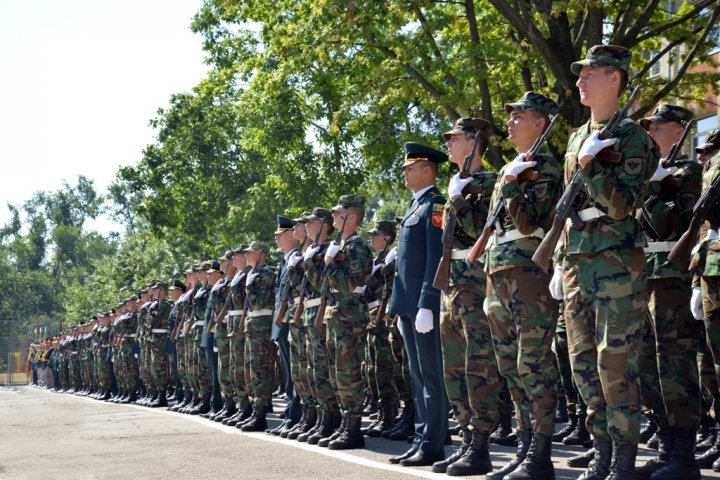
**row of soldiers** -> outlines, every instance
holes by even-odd
[[[563,438],[554,421],[560,385],[573,418],[572,427],[593,441],[581,479],[700,479],[700,466],[720,470],[718,443],[696,460],[696,432],[701,424],[704,390],[709,400],[706,410],[715,414],[720,368],[720,221],[713,215],[694,219],[697,208],[717,188],[720,136],[714,131],[697,150],[700,162],[678,153],[694,114],[680,106],[662,105],[638,123],[627,118],[619,99],[627,87],[631,53],[623,47],[599,44],[573,65],[582,104],[590,108],[591,120],[572,132],[562,164],[541,145],[559,107],[553,100],[532,91],[506,106],[509,139],[519,154],[497,174],[482,169],[492,132],[487,120],[461,117],[444,136],[448,154],[417,143],[406,143],[402,175],[414,201],[399,223],[379,222],[371,232],[370,246],[357,232],[365,217],[365,198],[346,194],[333,209],[316,208],[293,220],[279,216],[275,240],[285,257],[275,272],[265,264],[270,247],[259,240],[186,273],[185,282],[172,282],[172,307],[165,297],[168,286],[159,282],[96,321],[114,326],[108,345],[121,401],[134,401],[140,378],[155,406],[163,405],[173,369],[162,363],[173,344],[183,399],[172,410],[203,414],[248,431],[266,430],[273,389],[274,342],[296,392],[282,424],[269,432],[335,449],[363,448],[365,435],[392,435],[398,424],[392,421],[399,398],[415,420],[410,450],[388,461],[405,466],[428,465],[451,476],[485,474],[492,479],[553,479],[552,443]],[[501,421],[503,384],[507,384],[516,426],[517,455],[506,465],[494,471],[489,452],[491,433]],[[657,428],[658,458],[635,468],[642,408]],[[668,259],[693,222],[706,222],[689,271]],[[364,363],[381,406],[377,421],[363,432]],[[448,400],[463,438],[459,447],[446,458]],[[434,184],[439,167],[447,159],[458,167],[444,197]],[[550,265],[536,257],[558,228],[561,237]],[[715,371],[701,376],[697,354]],[[72,364],[75,339],[67,347]],[[293,401],[302,413],[292,414]]]

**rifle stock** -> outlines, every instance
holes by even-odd
[[[693,216],[688,229],[680,238],[675,246],[668,255],[668,259],[682,271],[688,271],[692,250],[693,249],[700,232],[704,219],[702,219],[697,216]]]
[[[484,226],[480,236],[475,243],[467,257],[466,262],[470,267],[474,267],[478,260],[482,255],[486,248],[488,242],[493,233],[494,229],[488,222]]]
[[[547,271],[550,266],[550,260],[554,254],[555,248],[562,234],[565,220],[556,214],[553,220],[553,223],[550,230],[545,235],[543,239],[533,255],[532,260],[537,266],[543,270]]]

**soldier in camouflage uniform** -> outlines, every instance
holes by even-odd
[[[178,412],[190,405],[195,401],[193,388],[189,373],[189,366],[187,360],[187,344],[185,336],[185,332],[187,317],[187,313],[189,306],[189,298],[194,287],[194,275],[191,267],[184,272],[184,282],[180,288],[182,292],[174,304],[174,320],[175,324],[172,336],[175,344],[178,377],[182,385],[183,392],[182,400],[168,410]],[[173,292],[177,291],[173,288]]]
[[[332,209],[334,228],[340,228],[344,225],[343,231],[338,233],[339,238],[327,247],[324,258],[326,266],[324,274],[331,296],[331,300],[325,314],[325,318],[332,318],[332,329],[336,346],[336,380],[345,426],[343,433],[336,439],[329,442],[328,447],[333,450],[340,450],[364,447],[364,438],[360,429],[363,405],[363,386],[361,368],[365,346],[364,341],[367,333],[368,313],[364,293],[366,277],[371,272],[372,258],[370,248],[362,238],[357,235],[357,228],[362,224],[365,213],[365,197],[355,194],[341,196],[338,204]]]
[[[169,287],[170,299],[172,303],[172,307],[168,317],[168,339],[166,343],[166,350],[168,357],[170,371],[171,381],[174,387],[174,391],[173,396],[179,406],[185,399],[182,378],[179,367],[181,361],[177,349],[177,331],[179,327],[180,318],[178,305],[178,301],[187,289],[184,283],[175,277],[172,281]]]
[[[244,319],[246,340],[249,346],[250,381],[254,395],[253,404],[253,413],[249,420],[241,426],[241,431],[263,431],[267,428],[266,415],[271,403],[273,388],[271,366],[273,362],[273,353],[271,337],[271,328],[275,296],[275,274],[265,263],[270,247],[264,242],[254,241],[249,246],[246,253],[247,262],[253,269],[246,274],[246,290],[245,309],[247,313]]]
[[[148,312],[149,308],[153,300],[150,291],[154,281],[138,292],[138,297],[140,298],[141,306],[137,315],[137,322],[138,326],[136,340],[136,345],[139,350],[138,355],[138,364],[140,375],[141,389],[144,392],[142,397],[138,398],[137,403],[142,406],[150,403],[157,394],[157,390],[152,381],[150,359],[150,344],[148,340],[148,321],[149,323]]]
[[[442,300],[440,327],[445,387],[459,426],[463,432],[463,443],[450,457],[433,465],[433,471],[456,476],[485,474],[492,470],[488,447],[490,432],[497,422],[497,404],[499,388],[498,371],[487,317],[483,311],[486,289],[486,277],[481,265],[468,266],[464,260],[482,231],[488,212],[488,207],[497,175],[482,168],[482,158],[489,144],[490,125],[484,118],[459,118],[451,130],[443,134],[450,161],[460,169],[467,169],[469,176],[462,178],[459,173],[452,176],[448,190],[448,200],[444,207],[444,219],[454,216],[457,220],[452,239],[452,256],[448,289]],[[469,165],[464,162],[470,156]]]
[[[521,153],[500,171],[490,209],[503,202],[504,208],[500,221],[501,230],[493,234],[485,265],[488,276],[488,315],[499,371],[506,378],[515,409],[518,432],[518,454],[508,465],[487,477],[493,480],[509,479],[554,478],[551,450],[557,394],[556,386],[558,379],[551,348],[555,333],[557,304],[548,291],[550,278],[548,272],[537,267],[531,259],[544,234],[552,225],[554,207],[561,193],[562,185],[562,171],[560,163],[543,149],[530,160],[524,157],[549,124],[549,116],[557,114],[558,106],[553,100],[534,92],[527,92],[517,103],[505,104],[505,110],[511,116],[507,122],[509,139]],[[522,173],[532,166],[540,175],[536,181],[529,180]]]
[[[164,282],[156,282],[152,288],[152,295],[154,299],[148,310],[148,340],[150,351],[151,378],[158,392],[157,399],[147,405],[153,408],[167,407],[168,403],[166,395],[170,382],[168,358],[166,350],[167,341],[169,334],[168,321],[172,305],[167,299],[168,284]]]
[[[649,301],[649,314],[646,321],[640,360],[640,370],[643,402],[658,427],[659,446],[658,457],[637,470],[637,477],[664,480],[680,478],[700,479],[700,472],[694,457],[695,447],[695,432],[700,422],[700,386],[696,358],[699,323],[692,317],[689,306],[692,275],[681,271],[666,258],[673,245],[688,228],[693,208],[700,194],[702,179],[702,166],[686,156],[677,155],[673,166],[666,167],[660,164],[650,180],[650,190],[639,213],[641,224],[648,240],[646,251]],[[662,104],[650,117],[642,119],[640,123],[658,145],[662,159],[666,158],[674,144],[679,142],[687,125],[693,118],[693,113],[686,108]]]
[[[640,126],[628,119],[623,119],[613,138],[602,140],[599,135],[602,127],[619,108],[619,97],[625,88],[632,53],[623,47],[600,45],[589,49],[585,59],[572,64],[571,70],[580,77],[577,82],[582,103],[591,109],[591,119],[572,133],[568,143],[564,169],[565,181],[569,183],[577,168],[584,187],[575,204],[580,221],[565,227],[563,234],[562,266],[556,269],[551,287],[562,277],[562,291],[573,375],[588,408],[587,425],[594,438],[595,457],[583,478],[632,478],[639,439],[640,421],[639,349],[640,331],[647,312],[646,264],[642,248],[647,245],[633,212],[641,206],[647,181],[656,169],[659,156],[656,146]],[[608,147],[622,157],[619,163],[607,163],[595,156]]]
[[[200,287],[195,293],[192,299],[191,314],[193,321],[190,334],[192,347],[191,358],[192,371],[196,382],[200,403],[186,413],[193,415],[199,415],[207,413],[211,410],[212,378],[205,350],[201,345],[203,329],[206,323],[205,316],[212,286],[209,280],[216,280],[219,271],[215,262],[208,261],[202,264],[202,271],[198,273],[201,283]]]
[[[393,420],[397,410],[398,392],[393,382],[394,361],[389,339],[391,320],[387,313],[387,309],[392,292],[392,285],[394,277],[394,264],[385,267],[385,260],[388,252],[396,237],[396,222],[380,221],[369,231],[371,245],[377,254],[373,263],[372,272],[367,279],[367,294],[370,322],[367,327],[368,331],[368,380],[371,389],[375,391],[379,400],[379,414],[376,421],[363,431],[368,437],[381,437],[383,432],[391,430],[394,426]]]
[[[118,403],[134,403],[137,399],[137,392],[139,385],[139,373],[138,360],[136,350],[136,343],[138,315],[138,311],[141,306],[141,301],[137,296],[133,296],[128,303],[127,310],[121,322],[120,349],[122,361],[121,366],[125,378],[126,396]]]
[[[202,398],[200,394],[200,389],[194,362],[195,352],[195,341],[194,326],[196,321],[193,304],[194,297],[202,288],[201,277],[202,273],[198,265],[193,265],[187,273],[187,277],[188,291],[182,296],[180,301],[181,307],[181,322],[178,345],[182,342],[183,360],[186,381],[190,389],[191,393],[185,406],[177,410],[181,413],[188,413],[194,409],[202,403]]]

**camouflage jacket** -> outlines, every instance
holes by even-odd
[[[227,291],[225,302],[227,306],[228,314],[227,319],[228,335],[232,337],[239,328],[242,316],[237,314],[231,315],[230,312],[238,311],[242,312],[244,309],[246,296],[245,283],[246,274],[250,271],[250,267],[247,267],[241,271],[238,271],[230,282]]]
[[[395,273],[394,262],[389,265],[383,265],[375,271],[375,273],[368,276],[366,283],[367,287],[366,295],[368,302],[377,302],[378,306],[370,309],[371,322],[375,320],[377,314],[377,310],[382,303],[383,297],[387,298],[388,305],[392,294],[392,290]],[[375,261],[379,263],[383,262],[385,258],[385,254],[380,255]],[[387,313],[387,305],[386,310]]]
[[[172,308],[172,304],[167,300],[162,300],[160,301],[154,301],[149,308],[148,314],[150,333],[152,336],[152,329],[168,329],[168,324],[170,312]]]
[[[453,240],[453,249],[465,250],[472,247],[482,231],[488,215],[490,202],[497,179],[496,174],[479,169],[472,173],[472,181],[463,189],[463,195],[454,199],[448,199],[445,205],[444,214],[444,219],[451,214],[457,216],[457,225],[455,229]],[[481,265],[477,264],[472,270],[463,259],[451,260],[449,286],[477,284],[484,275]],[[443,220],[443,225],[447,224]]]
[[[701,238],[700,254],[704,256],[704,264],[701,270],[703,276],[720,276],[720,238],[708,239],[708,233],[714,236],[713,229],[716,233],[720,227],[720,200],[718,200],[714,207],[710,218],[706,219],[705,224],[707,228],[703,229],[705,234]],[[703,176],[702,188],[705,189],[709,187],[713,181],[720,173],[720,151],[707,161]]]
[[[551,228],[554,215],[554,209],[562,192],[562,168],[559,161],[547,153],[542,152],[533,158],[537,163],[534,169],[541,175],[535,183],[525,178],[510,182],[499,181],[496,185],[490,206],[491,212],[501,197],[505,206],[505,214],[502,219],[502,226],[506,232],[516,230],[526,235],[541,227],[545,233]],[[509,268],[534,265],[531,259],[541,240],[537,237],[524,237],[519,239],[505,243],[490,245],[485,263],[487,273],[492,273]],[[505,168],[503,168],[497,177],[503,178]]]
[[[576,199],[574,206],[579,211],[594,207],[606,214],[600,217],[586,221],[580,230],[568,225],[564,228],[562,254],[566,255],[596,253],[606,249],[644,247],[646,242],[634,213],[642,204],[649,178],[656,169],[659,158],[659,152],[655,143],[639,125],[627,119],[620,126],[616,136],[618,141],[610,148],[622,154],[622,159],[619,163],[606,165],[594,158],[581,170],[580,176],[585,188]],[[584,141],[592,131],[601,129],[605,124],[588,122],[579,128],[570,136],[565,157],[564,178],[566,185],[571,181],[577,166],[577,155]]]
[[[323,279],[323,275],[325,267],[324,259],[324,255],[331,242],[327,238],[320,246],[318,253],[311,259],[302,262],[305,276],[307,276],[307,299],[314,299],[320,297]]]
[[[360,236],[353,234],[341,243],[341,249],[337,256],[344,255],[343,260],[337,259],[325,268],[325,273],[328,277],[328,285],[333,292],[334,301],[330,304],[335,305],[340,317],[346,316],[361,310],[366,303],[363,294],[359,294],[356,289],[364,287],[367,276],[371,273],[373,259],[370,247]]]
[[[685,157],[677,160],[678,170],[671,177],[681,182],[680,188],[673,187],[666,182],[652,181],[649,185],[650,192],[646,197],[642,208],[639,213],[642,226],[649,241],[677,241],[684,232],[688,229],[692,214],[692,210],[700,195],[702,180],[702,168],[700,164]],[[646,253],[648,278],[672,278],[676,277],[689,278],[689,274],[681,271],[667,259],[669,252]]]
[[[268,309],[273,310],[275,303],[275,273],[267,266],[263,266],[258,269],[259,274],[254,280],[250,286],[246,286],[246,293],[250,311],[255,311],[263,309]]]

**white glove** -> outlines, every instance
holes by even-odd
[[[246,279],[246,286],[250,286],[259,275],[259,272],[252,273],[254,272],[251,271],[249,272],[248,273]]]
[[[693,288],[690,304],[691,313],[696,320],[703,320],[704,318],[703,306],[702,297],[702,291],[700,287]]]
[[[600,130],[596,130],[586,139],[581,147],[577,158],[580,159],[586,156],[594,157],[603,149],[616,143],[617,138],[611,138],[604,140],[599,139]]]
[[[378,269],[379,269],[384,265],[382,262],[377,264],[375,263],[373,263],[372,270],[371,274],[374,275]]]
[[[661,181],[668,176],[672,175],[677,172],[678,168],[674,166],[667,168],[663,167],[662,163],[663,159],[661,159],[656,170],[650,179],[650,181]]]
[[[489,302],[488,297],[485,297],[484,301],[483,302],[483,310],[486,316],[488,316],[489,306]]]
[[[562,285],[562,278],[563,268],[559,265],[555,265],[554,272],[552,278],[549,285],[549,289],[552,297],[557,300],[562,300],[563,296]]]
[[[293,254],[289,257],[288,262],[288,270],[289,270],[296,267],[299,262],[303,259],[303,256],[299,256],[295,254]]]
[[[312,246],[308,247],[304,254],[304,261],[308,261],[314,257],[320,249],[322,247],[319,245],[315,246]]]
[[[462,191],[466,185],[473,181],[471,176],[461,180],[459,172],[451,178],[448,188],[448,194],[450,198],[455,196],[462,195]]]
[[[341,245],[335,244],[334,242],[329,245],[327,250],[325,254],[325,258],[327,258],[334,259],[337,254],[341,249]]]
[[[385,258],[385,265],[389,265],[390,264],[396,259],[397,255],[397,247],[392,248]]]
[[[519,155],[512,161],[505,166],[504,173],[507,176],[518,177],[520,173],[529,168],[533,167],[538,163],[535,161],[525,161],[525,153]]]
[[[415,323],[415,327],[417,332],[422,333],[427,333],[433,330],[433,314],[431,310],[424,308],[420,308],[417,313]]]

